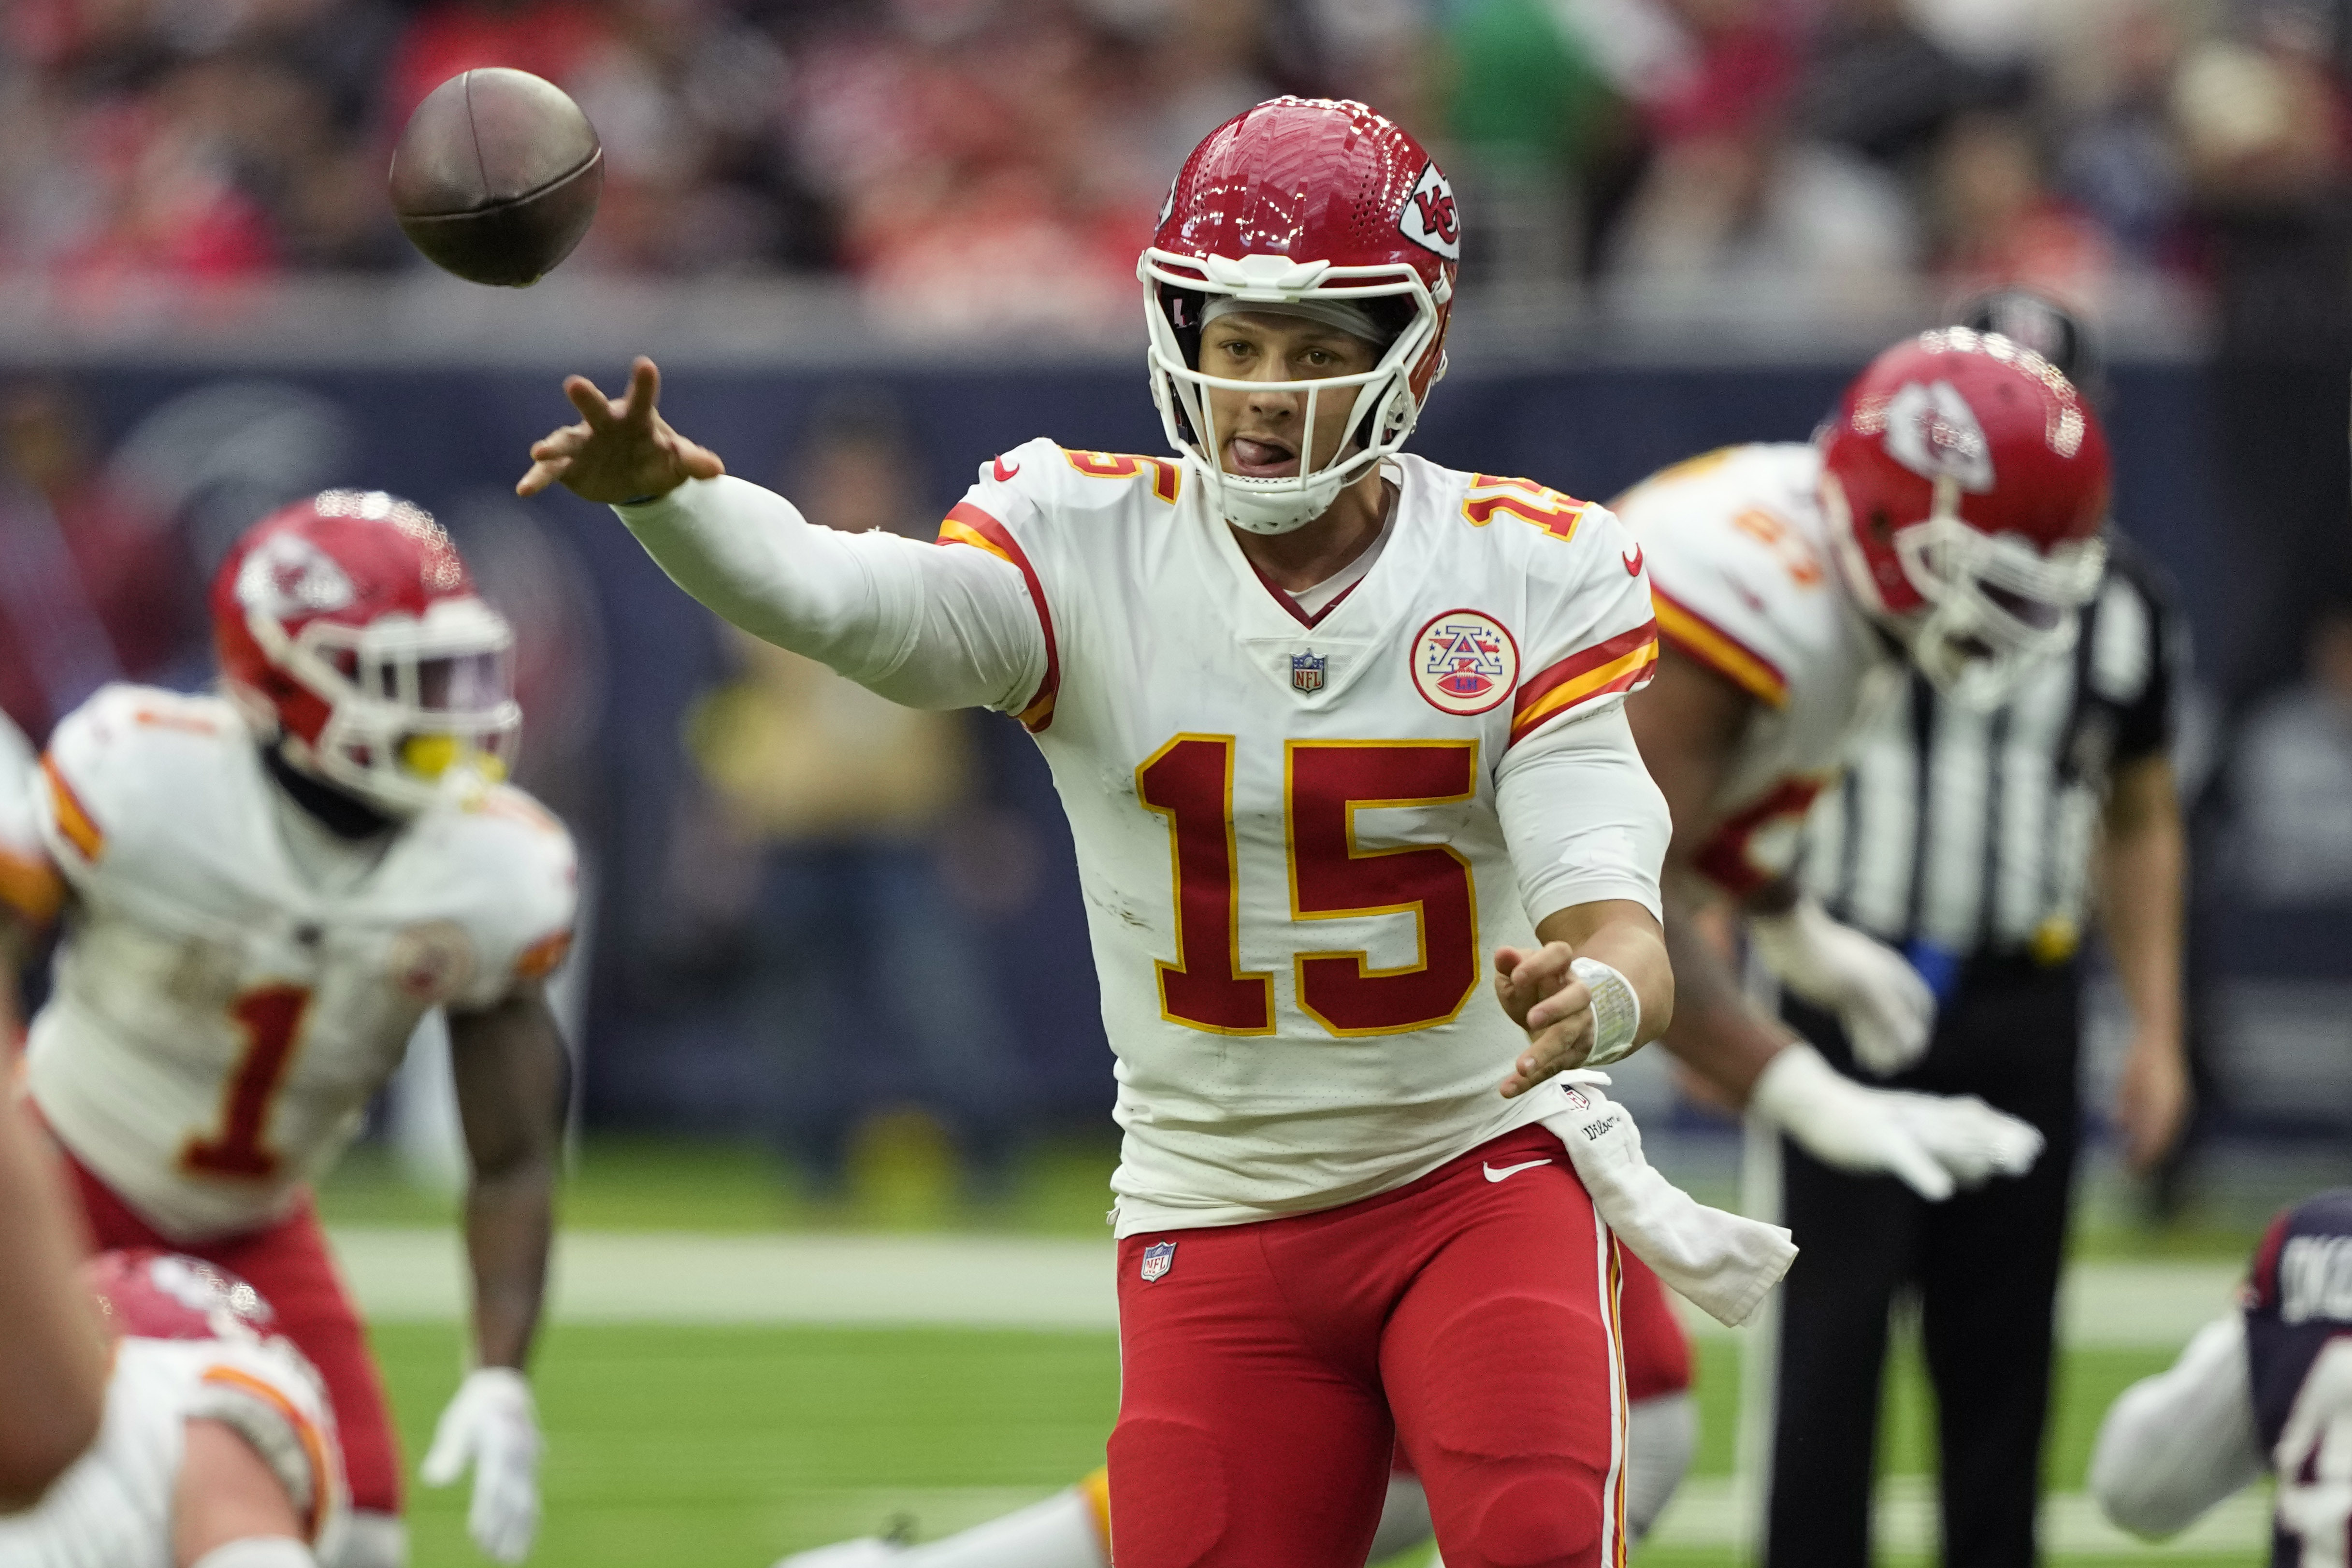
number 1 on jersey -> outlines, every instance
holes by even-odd
[[[228,1011],[246,1039],[244,1048],[230,1073],[224,1096],[220,1131],[216,1136],[192,1138],[182,1155],[182,1165],[191,1171],[219,1176],[265,1178],[276,1174],[280,1157],[263,1142],[270,1107],[291,1063],[312,993],[308,988],[289,985],[264,986],[238,996]]]
[[[1179,735],[1137,768],[1138,794],[1144,807],[1169,820],[1176,900],[1177,964],[1157,963],[1163,1014],[1173,1021],[1211,1032],[1238,1035],[1270,1034],[1274,1030],[1271,975],[1239,973],[1237,855],[1233,818],[1234,737]]]

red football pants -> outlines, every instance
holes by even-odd
[[[1620,1337],[1629,1405],[1688,1390],[1693,1381],[1691,1343],[1669,1301],[1667,1290],[1654,1270],[1629,1251],[1622,1254],[1622,1273],[1620,1312]]]
[[[308,1192],[287,1216],[264,1228],[197,1242],[178,1241],[163,1236],[66,1151],[98,1249],[152,1249],[197,1257],[235,1274],[254,1286],[273,1311],[276,1327],[316,1366],[325,1385],[344,1459],[352,1509],[397,1514],[401,1507],[401,1474],[397,1445],[381,1378],[366,1347],[360,1318],[340,1279]]]
[[[1449,1568],[1597,1568],[1622,1563],[1622,1371],[1617,1347],[1618,1252],[1555,1136],[1533,1125],[1487,1144],[1396,1191],[1329,1211],[1245,1225],[1131,1236],[1119,1245],[1122,1409],[1108,1445],[1110,1509],[1118,1568],[1361,1568],[1376,1527],[1394,1443],[1423,1480]],[[1172,1242],[1164,1273],[1148,1282],[1141,1274],[1150,1248]]]

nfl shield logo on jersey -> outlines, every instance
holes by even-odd
[[[1147,1283],[1158,1281],[1170,1271],[1176,1245],[1172,1240],[1148,1244],[1142,1254],[1139,1271],[1141,1280]]]
[[[1291,683],[1295,690],[1302,694],[1311,694],[1322,690],[1325,685],[1328,655],[1316,655],[1310,652],[1291,655]]]

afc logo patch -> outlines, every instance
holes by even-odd
[[[1176,1243],[1171,1240],[1149,1244],[1143,1250],[1139,1270],[1140,1280],[1146,1283],[1153,1282],[1167,1275],[1171,1268]]]
[[[1433,707],[1450,715],[1465,717],[1487,711],[1507,699],[1516,686],[1519,660],[1515,642],[1498,621],[1482,612],[1466,609],[1447,612],[1428,622],[1415,639],[1410,652],[1412,676],[1418,691]]]
[[[1328,655],[1316,655],[1309,652],[1291,655],[1291,684],[1294,690],[1301,694],[1313,694],[1325,688]]]
[[[1449,183],[1433,160],[1427,164],[1399,213],[1398,226],[1402,235],[1447,259],[1460,260],[1460,220],[1454,198]]]

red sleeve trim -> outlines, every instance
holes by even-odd
[[[1658,627],[1655,619],[1568,656],[1521,684],[1516,697],[1509,740],[1514,745],[1545,724],[1585,702],[1610,694],[1631,691],[1647,684],[1656,666]]]
[[[1037,574],[1015,539],[999,520],[969,501],[958,503],[944,518],[936,543],[960,544],[980,549],[1013,565],[1022,572],[1040,622],[1045,651],[1046,668],[1041,686],[1018,714],[1019,720],[1033,733],[1043,732],[1051,723],[1060,676],[1056,639],[1048,604]]]

